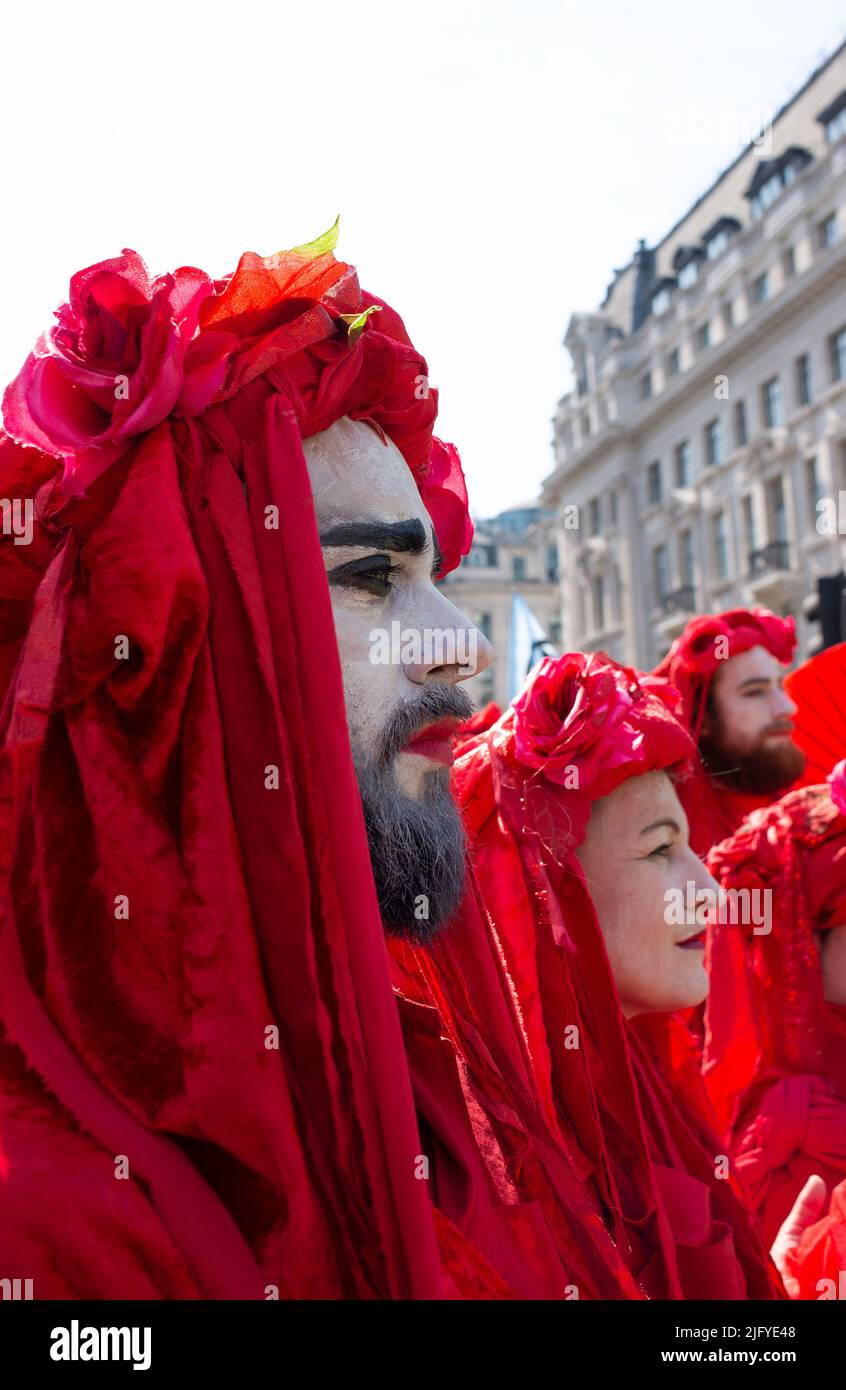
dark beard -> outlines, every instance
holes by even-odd
[[[768,748],[762,740],[751,752],[741,756],[732,753],[718,736],[707,737],[702,735],[699,746],[705,770],[711,775],[738,791],[762,795],[783,792],[802,774],[806,761],[804,753],[792,741]]]
[[[402,793],[395,779],[394,760],[413,734],[426,724],[453,715],[463,720],[472,713],[472,703],[463,692],[448,686],[424,688],[419,697],[402,702],[392,715],[380,741],[379,753],[375,759],[355,758],[376,889],[385,928],[390,933],[426,945],[451,918],[461,902],[466,876],[466,840],[461,818],[450,791],[448,769],[426,772],[423,794],[419,801]]]

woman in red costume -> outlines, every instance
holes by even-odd
[[[501,720],[466,744],[454,771],[454,784],[464,815],[485,908],[496,926],[519,1003],[546,1113],[571,1127],[585,1157],[586,1171],[620,1251],[648,1296],[660,1298],[776,1298],[784,1294],[753,1219],[729,1176],[721,1175],[725,1159],[711,1122],[691,1038],[672,1012],[701,1003],[708,988],[703,963],[703,900],[715,885],[688,846],[686,822],[674,783],[689,776],[696,750],[675,714],[677,697],[664,682],[637,675],[601,654],[573,654],[542,662]],[[680,915],[666,916],[669,893],[683,900]]]
[[[842,763],[827,785],[805,787],[753,815],[709,856],[709,865],[724,889],[758,894],[767,911],[754,913],[763,926],[754,927],[736,910],[714,924],[709,942],[711,990],[707,1004],[703,1074],[720,1122],[728,1134],[736,1168],[759,1214],[765,1237],[773,1236],[810,1174],[821,1174],[832,1193],[830,1218],[805,1238],[797,1268],[803,1297],[820,1297],[819,1281],[826,1277],[837,1283],[839,1270],[846,1269],[846,1026],[846,800]]]

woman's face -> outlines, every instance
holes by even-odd
[[[625,1017],[650,1012],[669,1012],[698,1005],[708,994],[708,979],[704,965],[705,926],[716,903],[717,884],[688,845],[688,822],[670,778],[661,771],[628,778],[614,792],[594,804],[586,838],[578,854],[594,902]]]

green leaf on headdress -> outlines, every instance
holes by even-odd
[[[311,259],[334,251],[337,244],[339,233],[339,215],[330,229],[311,242],[291,248],[291,253],[301,255]]]
[[[349,314],[343,314],[339,316],[348,326],[348,340],[351,346],[355,343],[362,332],[369,316],[374,312],[380,312],[382,306],[373,304],[357,315]]]

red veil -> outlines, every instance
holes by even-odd
[[[655,1016],[630,1025],[623,1017],[591,897],[575,852],[584,836],[593,800],[606,795],[625,778],[659,768],[684,774],[695,752],[689,736],[673,714],[677,698],[667,685],[617,665],[603,654],[571,654],[541,663],[502,720],[467,744],[454,770],[455,789],[464,813],[483,901],[496,927],[520,1006],[537,1083],[548,1114],[573,1133],[620,1253],[648,1296],[663,1298],[778,1298],[781,1289],[754,1225],[730,1183],[714,1177],[719,1143],[712,1131],[691,1040],[680,1022]]]
[[[301,439],[345,415],[368,418],[401,448],[432,514],[449,567],[468,548],[471,532],[457,454],[431,437],[437,397],[398,316],[359,288],[354,268],[336,261],[325,244],[265,260],[245,254],[232,278],[213,284],[193,269],[152,280],[134,252],[79,273],[51,334],[42,339],[4,400],[7,428],[31,446],[0,442],[0,495],[35,504],[31,544],[0,537],[0,675],[5,693],[0,731],[0,1269],[35,1279],[35,1297],[249,1297],[282,1296],[439,1297],[445,1290],[428,1190],[415,1171],[420,1144],[346,728],[339,658]],[[437,1217],[453,1274],[486,1291],[504,1291],[458,1233]]]
[[[751,925],[733,926],[731,914],[712,928],[710,945],[712,989],[707,1005],[703,1075],[723,1127],[730,1134],[737,1167],[761,1217],[765,1236],[774,1235],[808,1177],[819,1172],[831,1189],[846,1176],[846,1009],[825,1001],[815,933],[846,922],[846,815],[834,802],[827,785],[801,788],[753,815],[709,856],[709,867],[726,890],[759,890],[771,896],[771,931],[754,934]],[[846,1249],[846,1186],[832,1200],[840,1222],[830,1221],[815,1233],[812,1266],[819,1278],[825,1237],[835,1270],[842,1268]],[[815,1298],[815,1282],[807,1278],[804,1292]]]

